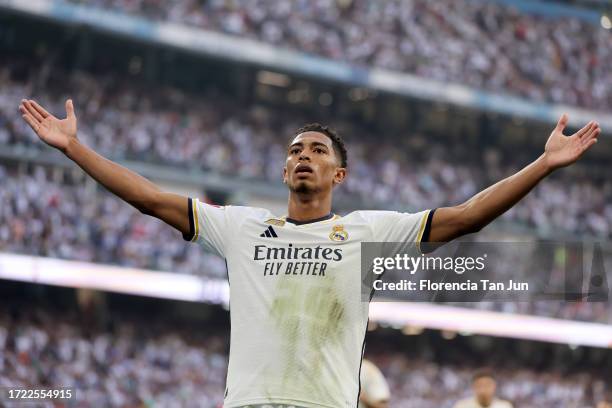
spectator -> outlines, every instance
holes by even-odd
[[[75,3],[84,4],[142,16],[146,18],[194,26],[238,36],[257,39],[263,42],[358,65],[384,68],[442,81],[458,83],[494,92],[515,94],[538,102],[564,103],[604,111],[612,106],[612,49],[609,32],[592,23],[569,17],[542,17],[521,12],[501,2],[484,2],[473,0],[389,0],[373,2],[366,0],[329,0],[293,1],[271,0],[200,1],[100,0],[70,0]]]

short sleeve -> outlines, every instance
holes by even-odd
[[[188,207],[190,230],[189,234],[183,234],[183,238],[187,241],[200,243],[208,250],[221,256],[224,256],[225,250],[225,235],[229,230],[227,212],[226,207],[212,205],[200,202],[197,198],[189,198]]]
[[[413,242],[418,243],[428,240],[432,217],[435,210],[425,210],[417,213],[405,213],[393,211],[364,211],[363,214],[371,226],[373,231],[375,242]]]

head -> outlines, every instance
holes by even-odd
[[[334,187],[342,183],[346,177],[347,159],[347,152],[343,141],[333,129],[314,122],[298,129],[288,146],[286,164],[283,170],[283,180],[291,192],[306,195],[319,193],[331,192]]]
[[[491,372],[487,371],[478,371],[473,377],[472,382],[472,386],[474,393],[475,397],[481,406],[487,407],[491,404],[495,396],[496,390],[496,382]]]

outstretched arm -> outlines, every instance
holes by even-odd
[[[540,157],[517,173],[489,187],[462,204],[454,207],[448,207],[438,208],[433,215],[429,238],[429,242],[447,242],[466,234],[478,231],[512,207],[530,191],[545,177],[555,170],[573,163],[579,159],[590,147],[596,143],[600,130],[599,124],[593,120],[571,136],[562,135],[568,120],[567,114],[563,114],[548,140],[545,146],[545,151]]]
[[[80,143],[77,137],[77,121],[74,111],[72,100],[66,100],[66,109],[67,117],[61,120],[52,115],[36,102],[32,100],[22,100],[19,108],[23,118],[43,142],[61,151],[83,169],[89,175],[118,197],[130,204],[143,213],[160,219],[185,234],[189,234],[188,203],[188,198],[175,194],[163,192],[154,184],[140,175],[105,158],[86,146]]]

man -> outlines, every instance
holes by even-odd
[[[283,179],[289,190],[287,217],[279,217],[264,209],[235,206],[216,207],[191,198],[165,192],[141,176],[104,158],[78,141],[77,122],[72,101],[66,101],[67,118],[59,120],[34,101],[24,99],[19,107],[23,118],[44,142],[58,149],[107,189],[145,214],[157,217],[180,231],[185,239],[195,242],[226,258],[230,288],[231,312],[230,352],[224,406],[230,408],[274,403],[302,407],[354,407],[358,405],[360,363],[363,352],[369,304],[361,301],[360,246],[361,241],[421,242],[445,242],[479,230],[515,204],[542,179],[556,169],[574,162],[595,143],[600,131],[598,123],[591,122],[574,135],[566,138],[562,133],[568,119],[564,114],[546,143],[545,152],[534,162],[516,174],[488,188],[461,205],[411,214],[388,211],[357,211],[342,217],[331,212],[333,188],[343,182],[347,174],[347,153],[343,142],[333,130],[317,124],[308,125],[298,131],[288,147]]]
[[[470,398],[459,401],[453,408],[512,408],[512,404],[507,401],[495,398],[496,388],[496,381],[490,372],[486,371],[480,371],[473,376],[472,385],[474,396]]]
[[[604,400],[597,403],[596,408],[612,408],[612,399],[608,400]]]
[[[390,396],[390,391],[387,383],[383,375],[375,364],[364,358],[361,365],[360,378],[361,391],[359,397],[359,403],[358,408],[387,408]]]
[[[605,392],[603,398],[599,400],[600,401],[596,404],[596,408],[612,408],[612,391],[607,391],[609,392]]]

